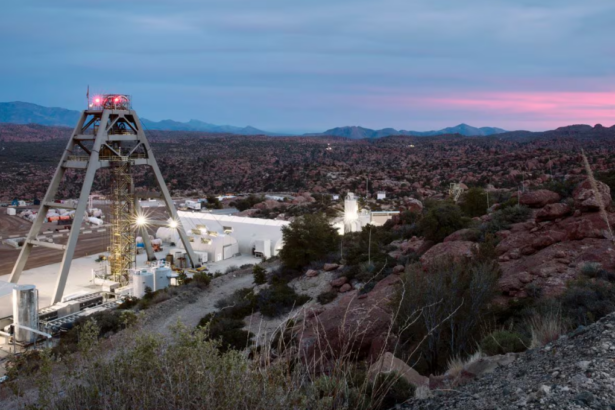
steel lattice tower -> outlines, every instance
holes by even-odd
[[[149,259],[155,258],[144,227],[135,227],[136,212],[139,204],[135,202],[131,171],[132,167],[147,165],[153,172],[162,198],[181,239],[192,265],[197,261],[187,236],[179,220],[177,213],[138,116],[132,108],[129,96],[112,94],[95,97],[87,109],[83,111],[64,152],[10,277],[10,283],[17,283],[34,245],[64,251],[52,303],[60,302],[63,294],[95,175],[99,169],[110,168],[112,197],[110,262],[112,275],[118,279],[127,274],[127,270],[134,267],[136,255],[135,231],[141,229]],[[37,239],[49,209],[71,209],[75,211],[67,245],[44,242]],[[76,206],[55,202],[59,186],[68,169],[85,172],[79,198]],[[153,225],[167,225],[166,221],[149,221]]]
[[[109,258],[111,274],[115,281],[122,281],[128,278],[129,270],[135,267],[136,247],[134,229],[135,216],[133,180],[130,171],[130,160],[119,160],[110,162],[111,168],[111,210],[110,214],[111,232],[111,241],[109,251]]]

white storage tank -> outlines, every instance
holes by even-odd
[[[163,289],[168,287],[170,282],[169,278],[172,276],[173,272],[169,267],[158,267],[154,269],[154,290],[158,290]]]
[[[146,269],[140,271],[136,271],[133,275],[133,296],[140,298],[144,296],[146,292],[146,288],[149,287],[153,291],[155,290],[154,285],[154,274]]]
[[[13,289],[13,317],[14,323],[34,329],[38,330],[38,291],[34,285],[16,285]],[[37,334],[28,330],[15,327],[15,341],[28,344],[36,342]]]
[[[7,215],[15,216],[16,214],[16,208],[12,207],[8,207],[10,208],[7,208]]]

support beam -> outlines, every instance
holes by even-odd
[[[34,246],[38,246],[57,250],[65,250],[66,246],[64,245],[47,242],[42,241],[38,240],[30,240],[27,242]]]

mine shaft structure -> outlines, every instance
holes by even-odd
[[[36,218],[22,248],[9,279],[11,283],[17,283],[33,247],[38,246],[63,251],[63,257],[60,267],[52,302],[57,304],[62,299],[78,238],[96,173],[100,169],[110,169],[111,185],[110,241],[109,256],[111,279],[122,282],[128,279],[130,269],[135,267],[136,261],[135,231],[147,238],[147,229],[136,221],[144,219],[134,195],[132,168],[139,166],[149,166],[153,172],[163,201],[171,218],[167,221],[147,221],[148,225],[173,227],[177,229],[189,259],[194,267],[197,261],[188,238],[181,224],[172,200],[143,129],[140,119],[132,108],[130,95],[108,94],[94,97],[88,104],[88,108],[83,111],[53,176]],[[53,209],[67,209],[75,211],[67,243],[64,245],[37,240],[48,212]],[[62,180],[68,170],[85,172],[77,205],[62,204],[55,200]],[[150,244],[147,248],[148,260],[155,258]]]

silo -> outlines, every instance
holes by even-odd
[[[158,267],[154,269],[154,290],[158,290],[166,288],[169,286],[169,276],[171,276],[173,272],[170,268],[166,267]]]
[[[154,283],[154,274],[146,269],[140,271],[136,271],[133,275],[133,296],[140,298],[144,296],[146,292],[146,288],[149,287],[153,291],[155,290]]]
[[[14,323],[33,329],[38,330],[38,291],[34,285],[16,285],[13,289],[13,317]],[[28,330],[16,327],[15,332],[15,341],[23,343],[34,343],[37,338],[37,334]]]

